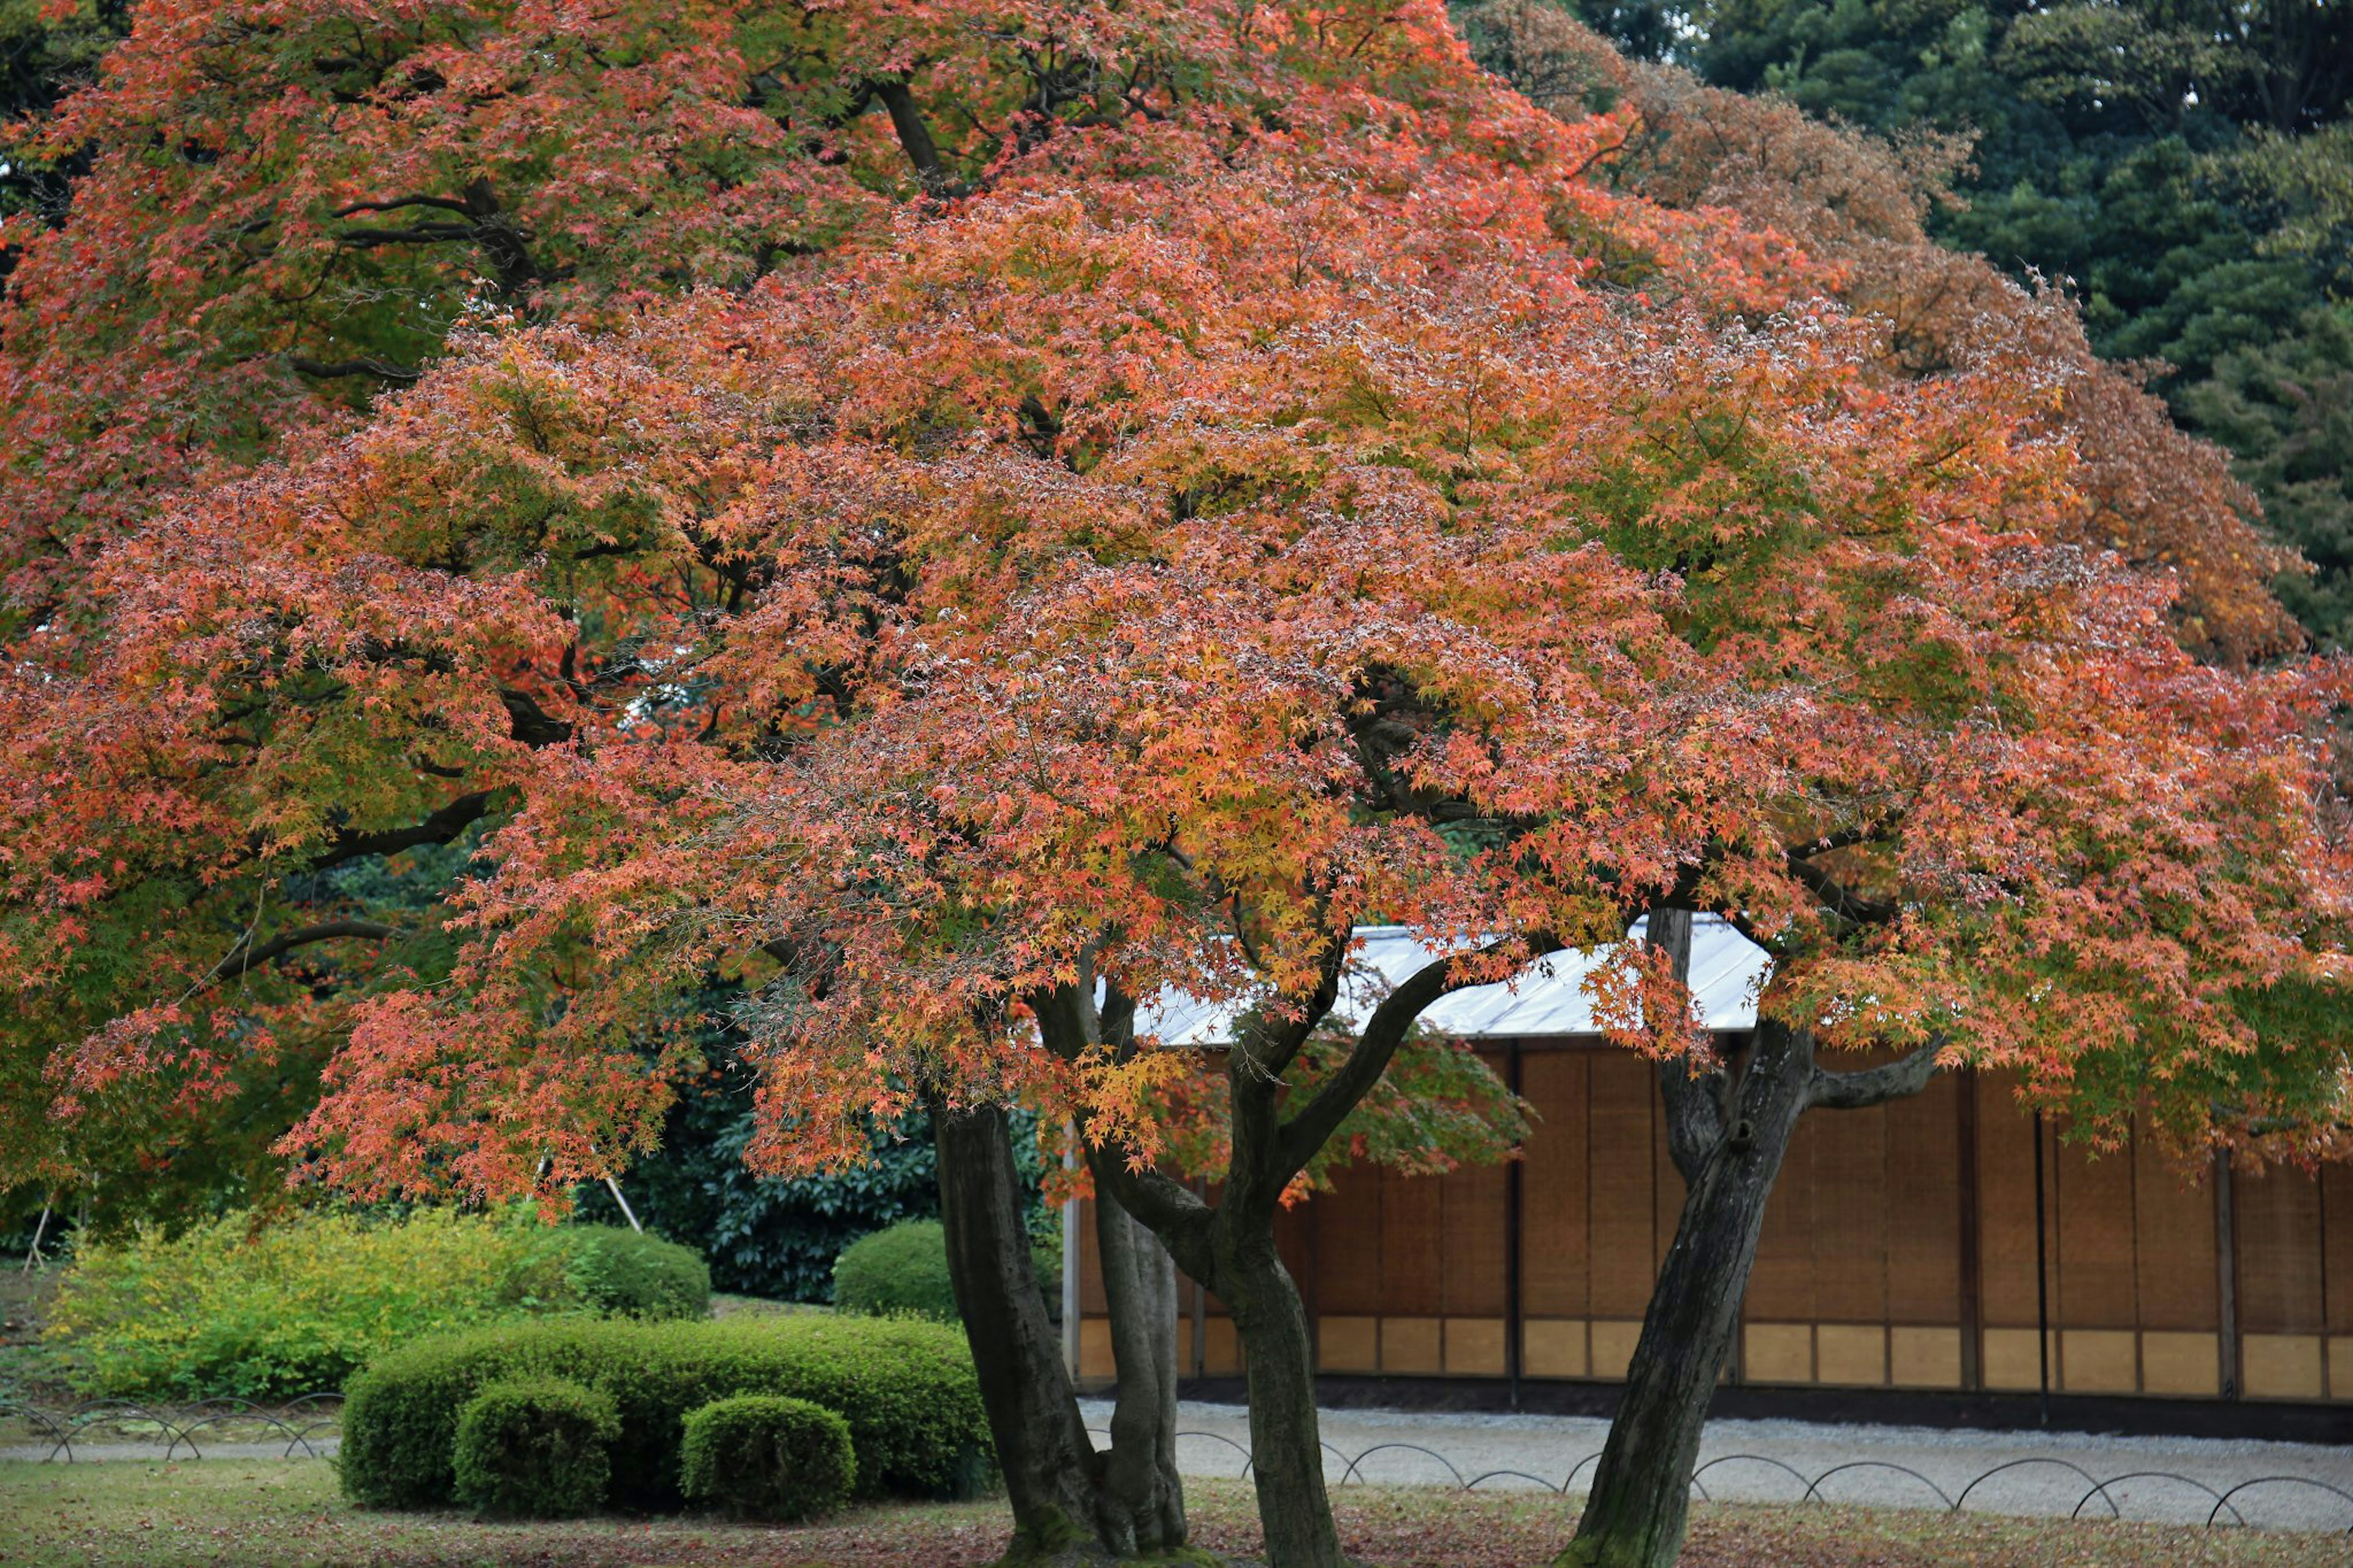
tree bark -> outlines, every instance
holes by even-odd
[[[950,1107],[931,1103],[951,1281],[969,1343],[1015,1524],[1006,1564],[1107,1564],[1138,1556],[1185,1556],[1185,1518],[1174,1462],[1174,1289],[1165,1252],[1142,1247],[1124,1215],[1107,1226],[1130,1232],[1113,1290],[1114,1342],[1157,1335],[1166,1375],[1129,1377],[1124,1360],[1111,1452],[1098,1454],[1085,1427],[1033,1274],[1004,1111],[997,1106]],[[1165,1286],[1166,1306],[1155,1319],[1148,1310],[1148,1281],[1156,1276]],[[1135,1452],[1123,1452],[1129,1434],[1140,1441]]]
[[[1339,1544],[1325,1484],[1314,1386],[1313,1346],[1302,1297],[1275,1250],[1271,1215],[1264,1226],[1243,1225],[1224,1232],[1216,1288],[1232,1313],[1243,1344],[1256,1493],[1267,1558],[1273,1568],[1340,1568],[1348,1562]]]
[[[1697,1163],[1672,1245],[1654,1288],[1625,1387],[1575,1540],[1556,1562],[1565,1568],[1668,1568],[1678,1554],[1687,1525],[1689,1486],[1709,1404],[1732,1345],[1771,1189],[1807,1100],[1813,1074],[1811,1035],[1764,1020],[1718,1135]],[[1679,1076],[1690,1096],[1713,1094],[1706,1081],[1671,1063],[1662,1086]]]
[[[1093,1209],[1118,1387],[1111,1426],[1113,1447],[1104,1457],[1104,1487],[1133,1528],[1132,1551],[1163,1553],[1184,1546],[1187,1528],[1176,1458],[1177,1286],[1175,1264],[1160,1241],[1099,1185]]]

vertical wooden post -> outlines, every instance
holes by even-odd
[[[1982,1361],[1982,1247],[1978,1159],[1978,1073],[1974,1067],[1963,1068],[1956,1086],[1959,1220],[1958,1258],[1961,1350],[1961,1384],[1964,1391],[1981,1391],[1984,1385]]]
[[[1083,1259],[1082,1200],[1072,1195],[1062,1204],[1062,1237],[1061,1326],[1062,1353],[1068,1373],[1075,1385],[1081,1374],[1082,1282]],[[1065,1121],[1063,1166],[1066,1173],[1075,1173],[1079,1161],[1080,1135],[1074,1120]]]
[[[2215,1159],[2216,1245],[2219,1373],[2221,1398],[2235,1401],[2241,1397],[2242,1373],[2236,1291],[2235,1205],[2233,1176],[2227,1152],[2218,1151]]]
[[[2047,1427],[2050,1420],[2051,1369],[2051,1330],[2048,1296],[2049,1272],[2045,1186],[2045,1121],[2039,1109],[2033,1115],[2035,1198],[2034,1202],[2039,1383],[2039,1424]]]
[[[1520,1408],[1520,1384],[1523,1373],[1524,1311],[1522,1295],[1524,1243],[1523,1237],[1525,1144],[1507,1166],[1504,1266],[1505,1363],[1511,1408]],[[1507,1086],[1516,1100],[1523,1089],[1522,1047],[1516,1039],[1507,1046]]]
[[[1192,1297],[1190,1304],[1191,1331],[1190,1363],[1194,1376],[1206,1376],[1206,1288],[1196,1279],[1192,1284]],[[1206,1182],[1197,1179],[1194,1184],[1197,1195],[1206,1195]]]

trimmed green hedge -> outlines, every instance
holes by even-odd
[[[406,1508],[445,1505],[452,1500],[451,1447],[462,1406],[489,1383],[529,1376],[559,1377],[598,1390],[612,1399],[622,1428],[612,1450],[615,1502],[650,1510],[679,1507],[681,1429],[690,1411],[744,1393],[806,1398],[842,1415],[850,1431],[857,1462],[857,1496],[966,1497],[993,1474],[993,1456],[970,1356],[961,1331],[940,1324],[811,1315],[752,1320],[659,1323],[566,1320],[519,1324],[423,1341],[395,1350],[351,1382],[343,1415],[340,1475],[346,1498],[364,1506]]]
[[[603,1503],[609,1481],[609,1447],[620,1432],[612,1401],[601,1393],[556,1379],[538,1378],[492,1384],[482,1388],[460,1411],[451,1453],[455,1496],[484,1514],[504,1517],[565,1518],[593,1512]]]
[[[236,1212],[169,1237],[152,1230],[79,1246],[49,1314],[47,1334],[81,1393],[126,1397],[286,1397],[338,1389],[367,1360],[417,1336],[552,1313],[608,1312],[643,1317],[706,1315],[709,1275],[692,1250],[607,1226],[547,1226],[527,1212],[493,1215],[425,1209],[396,1220],[319,1211],[266,1221]]]
[[[902,1222],[862,1238],[843,1250],[834,1265],[834,1304],[839,1311],[878,1316],[912,1314],[944,1322],[958,1321],[959,1312],[954,1298],[941,1221],[924,1219]]]
[[[961,1321],[949,1274],[943,1226],[935,1219],[904,1221],[861,1238],[844,1249],[835,1262],[833,1303],[839,1310],[875,1316],[915,1315],[948,1323]],[[1050,1317],[1060,1319],[1061,1246],[1059,1223],[1031,1236],[1031,1265]]]
[[[853,1442],[847,1423],[836,1413],[805,1400],[768,1395],[738,1395],[697,1409],[685,1417],[681,1447],[681,1489],[688,1499],[723,1507],[739,1517],[790,1522],[835,1510],[847,1500],[857,1479]]]

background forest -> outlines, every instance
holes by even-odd
[[[1568,9],[1631,58],[1683,68],[1712,86],[1788,98],[1811,115],[1956,157],[1947,200],[1931,210],[1929,232],[1954,249],[1978,252],[2017,275],[2065,280],[2078,295],[2094,347],[2107,359],[2146,362],[2179,423],[2232,451],[2272,531],[2314,563],[2315,575],[2283,584],[2283,595],[2316,639],[2342,647],[2353,635],[2353,9],[2337,0],[2105,0],[2053,5],[1960,0],[1722,0],[1687,9],[1652,0],[1565,0]],[[1457,5],[1473,42],[1495,49],[1498,29],[1480,25],[1493,0]]]
[[[2094,348],[2108,359],[2137,363],[2183,426],[2228,448],[2266,530],[2314,564],[2280,591],[2316,643],[2353,645],[2353,9],[2335,0],[2229,4],[2147,0],[2046,5],[1951,0],[1725,0],[1686,10],[1654,0],[1558,0],[1561,6],[1665,83],[1692,80],[1748,95],[1779,95],[1807,114],[1883,137],[1941,196],[1927,206],[1929,234],[2021,277],[2059,280],[2078,296]],[[822,1295],[826,1262],[849,1237],[937,1207],[925,1126],[878,1129],[871,1172],[786,1184],[757,1181],[737,1158],[753,1125],[747,1088],[722,1065],[681,1098],[662,1152],[639,1166],[630,1182],[645,1218],[707,1251],[723,1287],[787,1296]],[[111,1225],[264,1198],[276,1190],[273,1143],[317,1097],[316,1075],[279,1065],[235,1096],[237,1112],[158,1168],[101,1175],[103,1202],[66,1205]],[[93,73],[132,17],[123,0],[0,0],[0,121],[39,115]],[[1554,0],[1461,0],[1455,14],[1484,62],[1535,93],[1524,17]],[[19,150],[0,160],[0,213],[40,222],[69,211],[80,159]],[[319,872],[321,880],[409,880],[423,912],[474,847],[471,834],[412,855],[396,870],[365,862]],[[50,1193],[27,1189],[7,1195],[0,1232],[28,1231]],[[1609,109],[1623,85],[1590,73],[1555,86]],[[400,886],[325,889],[379,910],[404,907]],[[418,950],[385,955],[430,970],[444,955]],[[0,246],[0,289],[15,253]],[[409,945],[444,946],[437,931]]]

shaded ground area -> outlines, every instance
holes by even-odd
[[[1813,1501],[1942,1511],[1960,1500],[1968,1512],[2202,1525],[2220,1505],[2221,1524],[2343,1532],[2353,1527],[2353,1447],[2251,1441],[2060,1433],[2011,1433],[1787,1421],[1717,1420],[1707,1426],[1698,1480],[1707,1497],[1719,1501],[1797,1502],[1813,1489]],[[1329,1410],[1321,1413],[1327,1478],[1334,1483],[1460,1487],[1472,1483],[1481,1491],[1586,1489],[1608,1432],[1605,1420],[1568,1416]],[[1240,1406],[1187,1401],[1180,1405],[1178,1461],[1189,1476],[1240,1477],[1248,1453],[1247,1412]],[[1087,1401],[1086,1418],[1099,1433],[1109,1426],[1109,1405]],[[2353,1542],[2346,1542],[2339,1561],[2353,1564]]]
[[[0,1563],[16,1568],[145,1564],[264,1568],[288,1563],[423,1568],[709,1564],[715,1568],[973,1568],[996,1555],[1008,1527],[1000,1503],[900,1507],[859,1513],[817,1527],[780,1531],[688,1519],[488,1525],[457,1515],[361,1514],[341,1504],[329,1466],[310,1461],[206,1461],[188,1464],[0,1465]],[[1909,1568],[1959,1563],[1992,1568],[2145,1568],[2212,1564],[2219,1568],[2341,1568],[2348,1554],[2343,1537],[2108,1523],[2072,1523],[1817,1506],[1703,1505],[1683,1563],[1693,1568]],[[1517,1568],[1547,1561],[1574,1523],[1562,1500],[1533,1492],[1459,1494],[1426,1489],[1352,1487],[1337,1500],[1344,1537],[1352,1552],[1385,1568]],[[1258,1544],[1251,1497],[1240,1482],[1205,1480],[1191,1488],[1198,1540],[1214,1550],[1245,1555]]]

